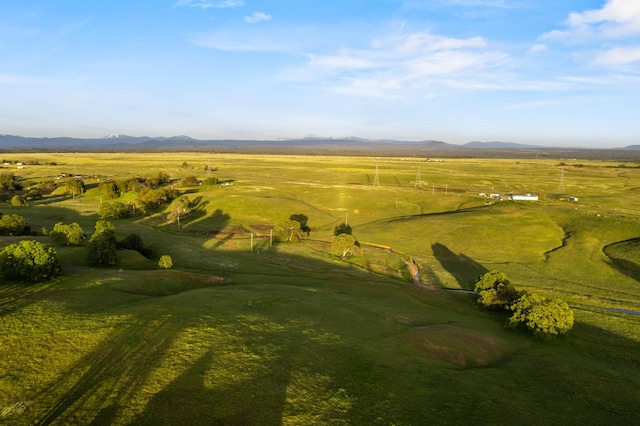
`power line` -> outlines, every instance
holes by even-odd
[[[373,186],[380,186],[379,177],[378,163],[376,163],[376,170],[373,183]]]
[[[564,195],[565,191],[564,172],[564,168],[562,168],[561,171],[561,175],[560,180],[558,186],[557,192]]]
[[[416,188],[422,188],[421,175],[420,165],[419,167],[418,165],[417,173],[414,186]]]

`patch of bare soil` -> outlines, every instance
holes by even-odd
[[[504,344],[492,336],[483,335],[476,331],[466,329],[451,325],[433,325],[422,327],[417,327],[408,332],[405,337],[423,356],[433,360],[444,361],[462,367],[477,367],[491,365],[503,356],[505,349]]]

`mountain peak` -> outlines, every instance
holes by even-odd
[[[125,135],[121,135],[117,133],[113,133],[103,137],[100,139],[117,139],[125,137],[128,137]]]

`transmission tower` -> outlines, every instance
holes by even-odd
[[[416,188],[422,188],[421,175],[420,165],[418,168],[414,186]]]
[[[376,170],[373,183],[373,186],[380,186],[379,180],[379,176],[378,163],[376,163]]]
[[[557,192],[560,194],[564,194],[565,192],[564,172],[564,168],[562,168],[561,171],[560,181],[559,182]]]

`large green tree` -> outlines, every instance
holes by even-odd
[[[67,192],[72,194],[74,196],[83,194],[85,187],[84,181],[81,179],[71,178],[73,179],[68,179],[65,183],[65,187]]]
[[[120,218],[127,217],[132,215],[132,210],[125,204],[118,201],[102,202],[98,209],[98,213],[101,218]]]
[[[49,235],[52,241],[57,244],[78,245],[85,241],[86,237],[82,229],[78,223],[65,224],[61,222],[55,224],[53,229]]]
[[[341,257],[356,256],[360,255],[361,251],[360,247],[357,242],[355,238],[350,234],[344,233],[333,237],[332,241],[331,250],[332,254],[337,255]]]
[[[109,182],[104,182],[99,185],[100,193],[102,198],[107,199],[111,199],[119,197],[120,193],[118,185],[112,181],[107,181]]]
[[[115,238],[115,228],[110,222],[103,220],[96,221],[95,230],[90,239],[88,245],[88,258],[90,263],[99,266],[111,266],[116,264],[117,260],[116,249],[117,251],[117,242]]]
[[[274,235],[277,240],[280,241],[292,242],[297,241],[303,238],[304,234],[301,229],[301,225],[299,221],[289,219],[280,222],[275,225],[274,230]]]
[[[521,293],[513,286],[505,273],[493,270],[486,273],[481,276],[476,283],[475,290],[478,294],[478,303],[483,306],[488,308],[509,309],[510,305],[520,298]]]
[[[513,314],[509,321],[509,325],[513,327],[523,325],[534,333],[535,336],[546,338],[564,334],[571,330],[574,324],[574,315],[567,303],[559,299],[550,299],[535,293],[524,293],[511,307]]]
[[[176,200],[171,204],[171,208],[167,218],[170,221],[177,221],[178,229],[179,233],[181,230],[181,226],[180,219],[189,214],[191,210],[191,203],[187,197],[183,197]]]
[[[15,236],[24,235],[28,235],[31,233],[31,229],[24,218],[24,217],[14,214],[9,214],[7,215],[2,215],[0,218],[0,235],[10,235]]]
[[[0,273],[4,278],[36,282],[46,281],[61,274],[61,270],[57,255],[54,249],[34,240],[24,240],[6,247],[0,253]]]

